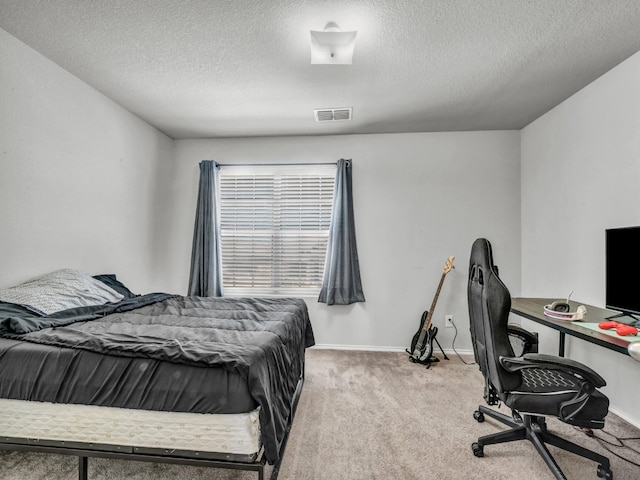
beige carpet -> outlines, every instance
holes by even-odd
[[[279,477],[283,480],[358,480],[362,479],[407,480],[447,479],[554,480],[545,464],[528,441],[485,447],[485,458],[475,458],[470,446],[479,436],[502,430],[503,426],[490,419],[479,424],[471,416],[482,400],[483,381],[476,365],[466,365],[454,356],[429,368],[409,362],[406,354],[394,353],[320,350],[312,349],[307,352],[307,378]],[[104,459],[89,459],[89,479],[94,480],[130,479],[135,480],[245,480],[258,478],[256,473]],[[77,479],[77,461],[74,457],[0,451],[0,479],[24,480],[47,479]],[[548,429],[610,457],[615,480],[640,479],[640,468],[607,453],[596,440],[554,419],[548,419]],[[569,479],[597,479],[595,463],[550,447],[552,453]],[[605,430],[621,437],[640,437],[640,431],[610,413]],[[615,448],[615,452],[640,464],[640,455],[626,448]],[[626,442],[640,451],[640,439]]]

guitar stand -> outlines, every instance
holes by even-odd
[[[440,359],[431,355],[427,360],[421,361],[412,357],[409,349],[404,350],[410,354],[409,360],[414,363],[420,363],[426,366],[427,370],[430,367],[432,363],[439,363]],[[433,339],[436,343],[440,349],[441,353],[442,353],[445,360],[449,360],[449,358],[444,351],[442,347],[435,336]]]
[[[424,362],[426,365],[426,369],[429,369],[432,363],[437,363],[441,360],[439,358],[432,356]],[[432,339],[435,341],[439,348],[442,353],[445,360],[449,360],[449,359],[440,344],[437,339],[437,336]]]

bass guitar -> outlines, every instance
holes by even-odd
[[[433,362],[438,360],[432,358],[434,340],[440,346],[436,339],[438,328],[432,325],[432,319],[434,310],[446,276],[454,268],[453,263],[455,257],[450,256],[446,262],[443,272],[430,309],[422,314],[420,326],[418,330],[412,339],[411,346],[405,351],[410,354],[409,358],[412,362],[430,365]],[[445,359],[447,359],[446,354],[442,351],[442,347],[440,347]]]

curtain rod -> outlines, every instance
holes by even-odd
[[[234,167],[232,166],[244,167],[251,166],[249,167],[258,166],[295,166],[318,165],[337,165],[337,162],[319,162],[317,163],[235,163],[231,164],[223,163],[217,163],[218,166],[223,167]]]

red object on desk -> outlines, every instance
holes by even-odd
[[[611,329],[615,329],[616,333],[621,336],[634,335],[638,335],[638,330],[637,328],[614,321],[605,321],[598,324],[599,328],[607,330]]]

